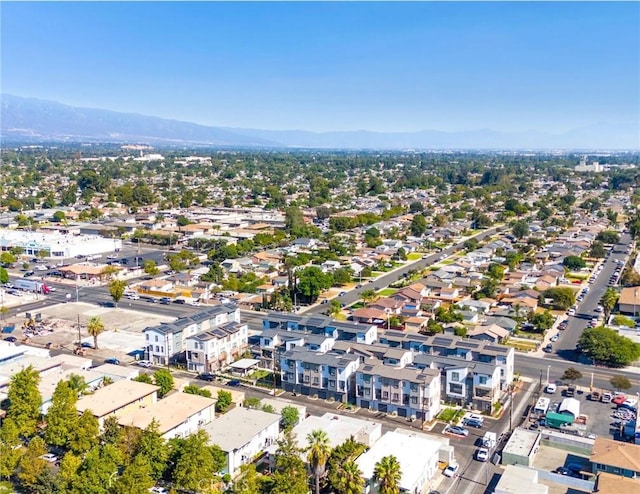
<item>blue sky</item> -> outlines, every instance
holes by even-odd
[[[413,131],[427,129],[455,131],[487,128],[506,131],[534,129],[555,132],[604,122],[612,124],[640,122],[640,3],[544,3],[416,3],[287,3],[189,3],[149,2],[115,3],[1,2],[1,88],[4,93],[55,100],[66,104],[139,113],[221,126],[270,129]]]

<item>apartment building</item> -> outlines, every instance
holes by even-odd
[[[355,374],[361,359],[355,355],[341,355],[333,353],[320,353],[304,348],[293,348],[280,356],[280,364],[283,388],[287,391],[299,393],[305,395],[315,395],[323,399],[333,398],[337,401],[345,402],[352,401],[355,397]]]
[[[235,361],[248,347],[248,325],[237,322],[230,322],[196,334],[186,338],[186,357],[188,370],[203,373],[210,373],[219,370]]]
[[[419,369],[387,365],[374,358],[360,365],[356,373],[356,402],[358,406],[387,413],[396,412],[398,416],[427,421],[432,420],[440,412],[441,390],[440,372],[435,369]]]
[[[279,313],[269,313],[263,321],[263,329],[267,330],[272,329],[281,329],[289,331],[303,331],[315,334],[321,334],[339,340],[350,341],[354,341],[358,343],[371,344],[377,340],[378,336],[378,327],[372,324],[360,324],[348,321],[337,321],[325,316],[315,315],[308,316],[295,314]]]
[[[179,361],[186,362],[187,339],[199,333],[211,330],[228,323],[240,323],[240,310],[235,304],[221,304],[201,311],[188,317],[181,317],[171,323],[165,323],[144,329],[146,346],[145,358],[159,365],[165,365],[169,362]]]
[[[499,368],[499,385],[498,394],[506,393],[512,383],[514,375],[514,349],[507,346],[484,341],[465,339],[452,335],[430,335],[412,334],[394,330],[386,330],[380,336],[380,343],[396,348],[410,349],[415,353],[414,364],[422,366],[431,366],[432,362],[419,355],[434,356],[433,365],[443,371],[447,368],[458,366],[462,367],[474,364],[476,368],[481,369],[476,364],[488,364],[487,371],[492,367]],[[492,387],[496,386],[494,379],[494,371],[485,373],[491,376]]]

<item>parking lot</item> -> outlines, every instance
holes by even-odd
[[[604,403],[600,401],[593,401],[589,399],[590,391],[588,386],[577,386],[577,390],[573,397],[580,402],[580,415],[584,415],[586,419],[583,430],[585,438],[594,435],[600,437],[605,437],[611,439],[619,439],[620,433],[620,427],[611,425],[621,420],[613,415],[617,409],[616,405],[612,403]],[[565,397],[568,383],[562,384],[558,383],[556,392],[552,394],[547,393],[543,393],[539,396],[544,396],[552,400],[548,411],[556,411]],[[635,397],[635,395],[630,395],[630,397]]]
[[[80,323],[80,331],[82,342],[88,345],[93,345],[93,338],[87,334],[86,327],[89,320],[93,317],[99,317],[104,324],[105,330],[99,337],[98,341],[100,349],[99,356],[104,351],[112,355],[123,356],[137,349],[142,349],[145,345],[143,329],[160,323],[172,321],[176,318],[118,308],[100,307],[80,302],[60,304],[36,311],[41,315],[41,326],[43,330],[31,338],[31,343],[48,345],[52,348],[73,348],[73,342],[78,341],[78,319]],[[14,317],[16,326],[14,334],[20,341],[23,335],[20,329],[25,319]],[[94,351],[89,348],[89,355]]]

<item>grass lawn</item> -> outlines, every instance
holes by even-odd
[[[457,260],[453,259],[446,259],[442,261],[440,261],[440,264],[446,265],[450,265],[452,264]]]
[[[398,291],[399,290],[391,288],[387,288],[377,292],[377,293],[382,296],[388,296],[392,295]]]
[[[411,261],[417,260],[421,259],[423,254],[419,253],[410,253],[407,255],[407,259]]]
[[[260,380],[266,378],[267,376],[271,376],[271,372],[267,370],[260,369],[255,371],[251,374],[251,378],[258,380]]]
[[[527,342],[520,340],[516,341],[512,340],[508,340],[505,344],[505,345],[513,347],[517,350],[526,352],[533,351],[537,351],[537,344],[535,341]]]

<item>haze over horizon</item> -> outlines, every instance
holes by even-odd
[[[601,124],[640,126],[640,4],[633,2],[609,3],[288,3],[149,2],[115,3],[24,3],[2,4],[2,92],[60,102],[68,105],[150,115],[211,126],[273,130],[413,132],[429,129],[452,132],[485,129],[511,132],[536,131],[554,133]]]

